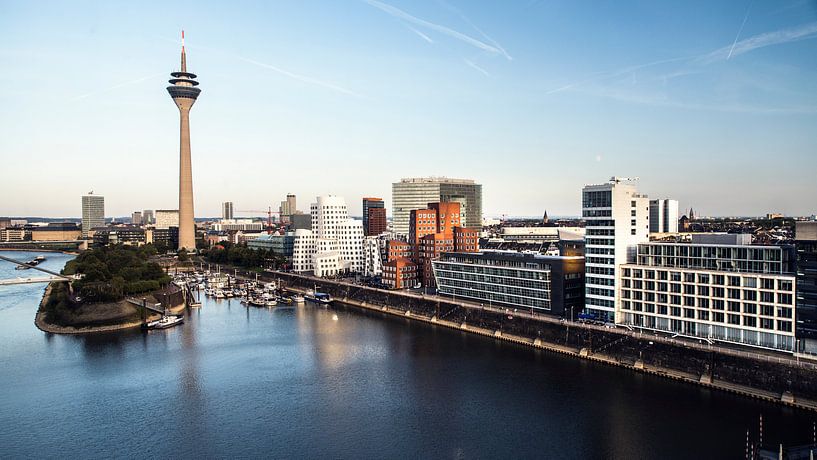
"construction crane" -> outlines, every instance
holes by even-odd
[[[272,219],[272,214],[278,214],[280,218],[280,211],[272,211],[271,205],[267,210],[239,210],[235,212],[242,213],[267,213],[267,232],[270,236],[273,230]]]

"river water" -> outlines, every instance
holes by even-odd
[[[268,309],[245,307],[235,300],[204,300],[202,308],[189,311],[183,326],[163,331],[134,331],[82,336],[64,336],[42,333],[32,324],[44,285],[0,286],[0,458],[82,457],[87,458],[138,457],[209,458],[237,457],[324,458],[743,458],[747,428],[756,436],[759,415],[763,414],[765,442],[810,443],[814,414],[474,336],[454,331],[339,307],[329,309],[313,305]],[[15,271],[7,262],[0,262],[0,279],[37,275],[33,270]],[[51,253],[43,266],[58,270],[70,256]],[[37,253],[7,253],[27,261]]]

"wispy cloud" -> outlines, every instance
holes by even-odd
[[[411,26],[407,24],[406,23],[406,27],[428,43],[434,43],[434,41],[427,35]]]
[[[545,94],[552,94],[560,92],[579,86],[596,81],[608,79],[635,72],[642,69],[690,59],[687,57],[680,57],[678,58],[662,59],[646,63],[633,65],[608,71],[597,72],[583,79],[572,82],[545,92]]]
[[[235,56],[240,60],[268,69],[280,74],[299,81],[333,90],[345,94],[357,97],[365,97],[360,94],[353,91],[334,84],[311,77],[297,74],[275,66],[240,56]]]
[[[803,25],[760,34],[736,42],[731,46],[727,46],[716,50],[700,57],[700,62],[707,63],[726,59],[753,51],[761,48],[793,42],[808,39],[817,38],[817,22],[812,22]]]
[[[371,6],[381,10],[390,15],[416,25],[429,29],[456,39],[489,53],[502,55],[511,61],[511,57],[500,47],[487,43],[465,34],[445,26],[438,24],[419,18],[393,6],[376,0],[362,0]]]
[[[488,77],[492,77],[492,75],[484,69],[479,66],[470,60],[465,58],[464,57],[464,62],[469,66],[478,71],[484,75]]]
[[[79,101],[90,97],[98,94],[102,94],[127,86],[136,84],[150,79],[157,78],[164,73],[158,73],[145,76],[135,79],[119,83],[107,88],[91,92],[77,96],[71,99],[73,101]]]
[[[658,60],[642,64],[634,65],[613,70],[594,73],[583,79],[568,83],[556,88],[546,91],[545,94],[554,94],[595,82],[609,79],[638,70],[673,63],[682,63],[704,65],[724,60],[762,48],[770,46],[783,44],[801,40],[817,38],[817,21],[803,25],[760,34],[741,40],[736,40],[732,45],[723,47],[702,55],[678,57]],[[687,68],[670,74],[675,76],[694,73]]]

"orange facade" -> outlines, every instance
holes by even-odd
[[[418,268],[416,264],[407,258],[398,258],[385,263],[383,269],[383,273],[381,278],[383,283],[394,289],[401,289],[413,287],[417,283],[418,277]]]

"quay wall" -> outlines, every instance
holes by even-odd
[[[413,320],[562,354],[717,389],[790,406],[817,411],[817,363],[797,359],[789,355],[743,351],[679,340],[658,335],[577,323],[563,322],[556,318],[543,315],[537,316],[432,296],[424,297],[399,291],[388,291],[336,281],[283,272],[265,273],[263,279],[277,279],[290,288],[303,292],[309,289],[330,293],[337,301],[352,307]]]

